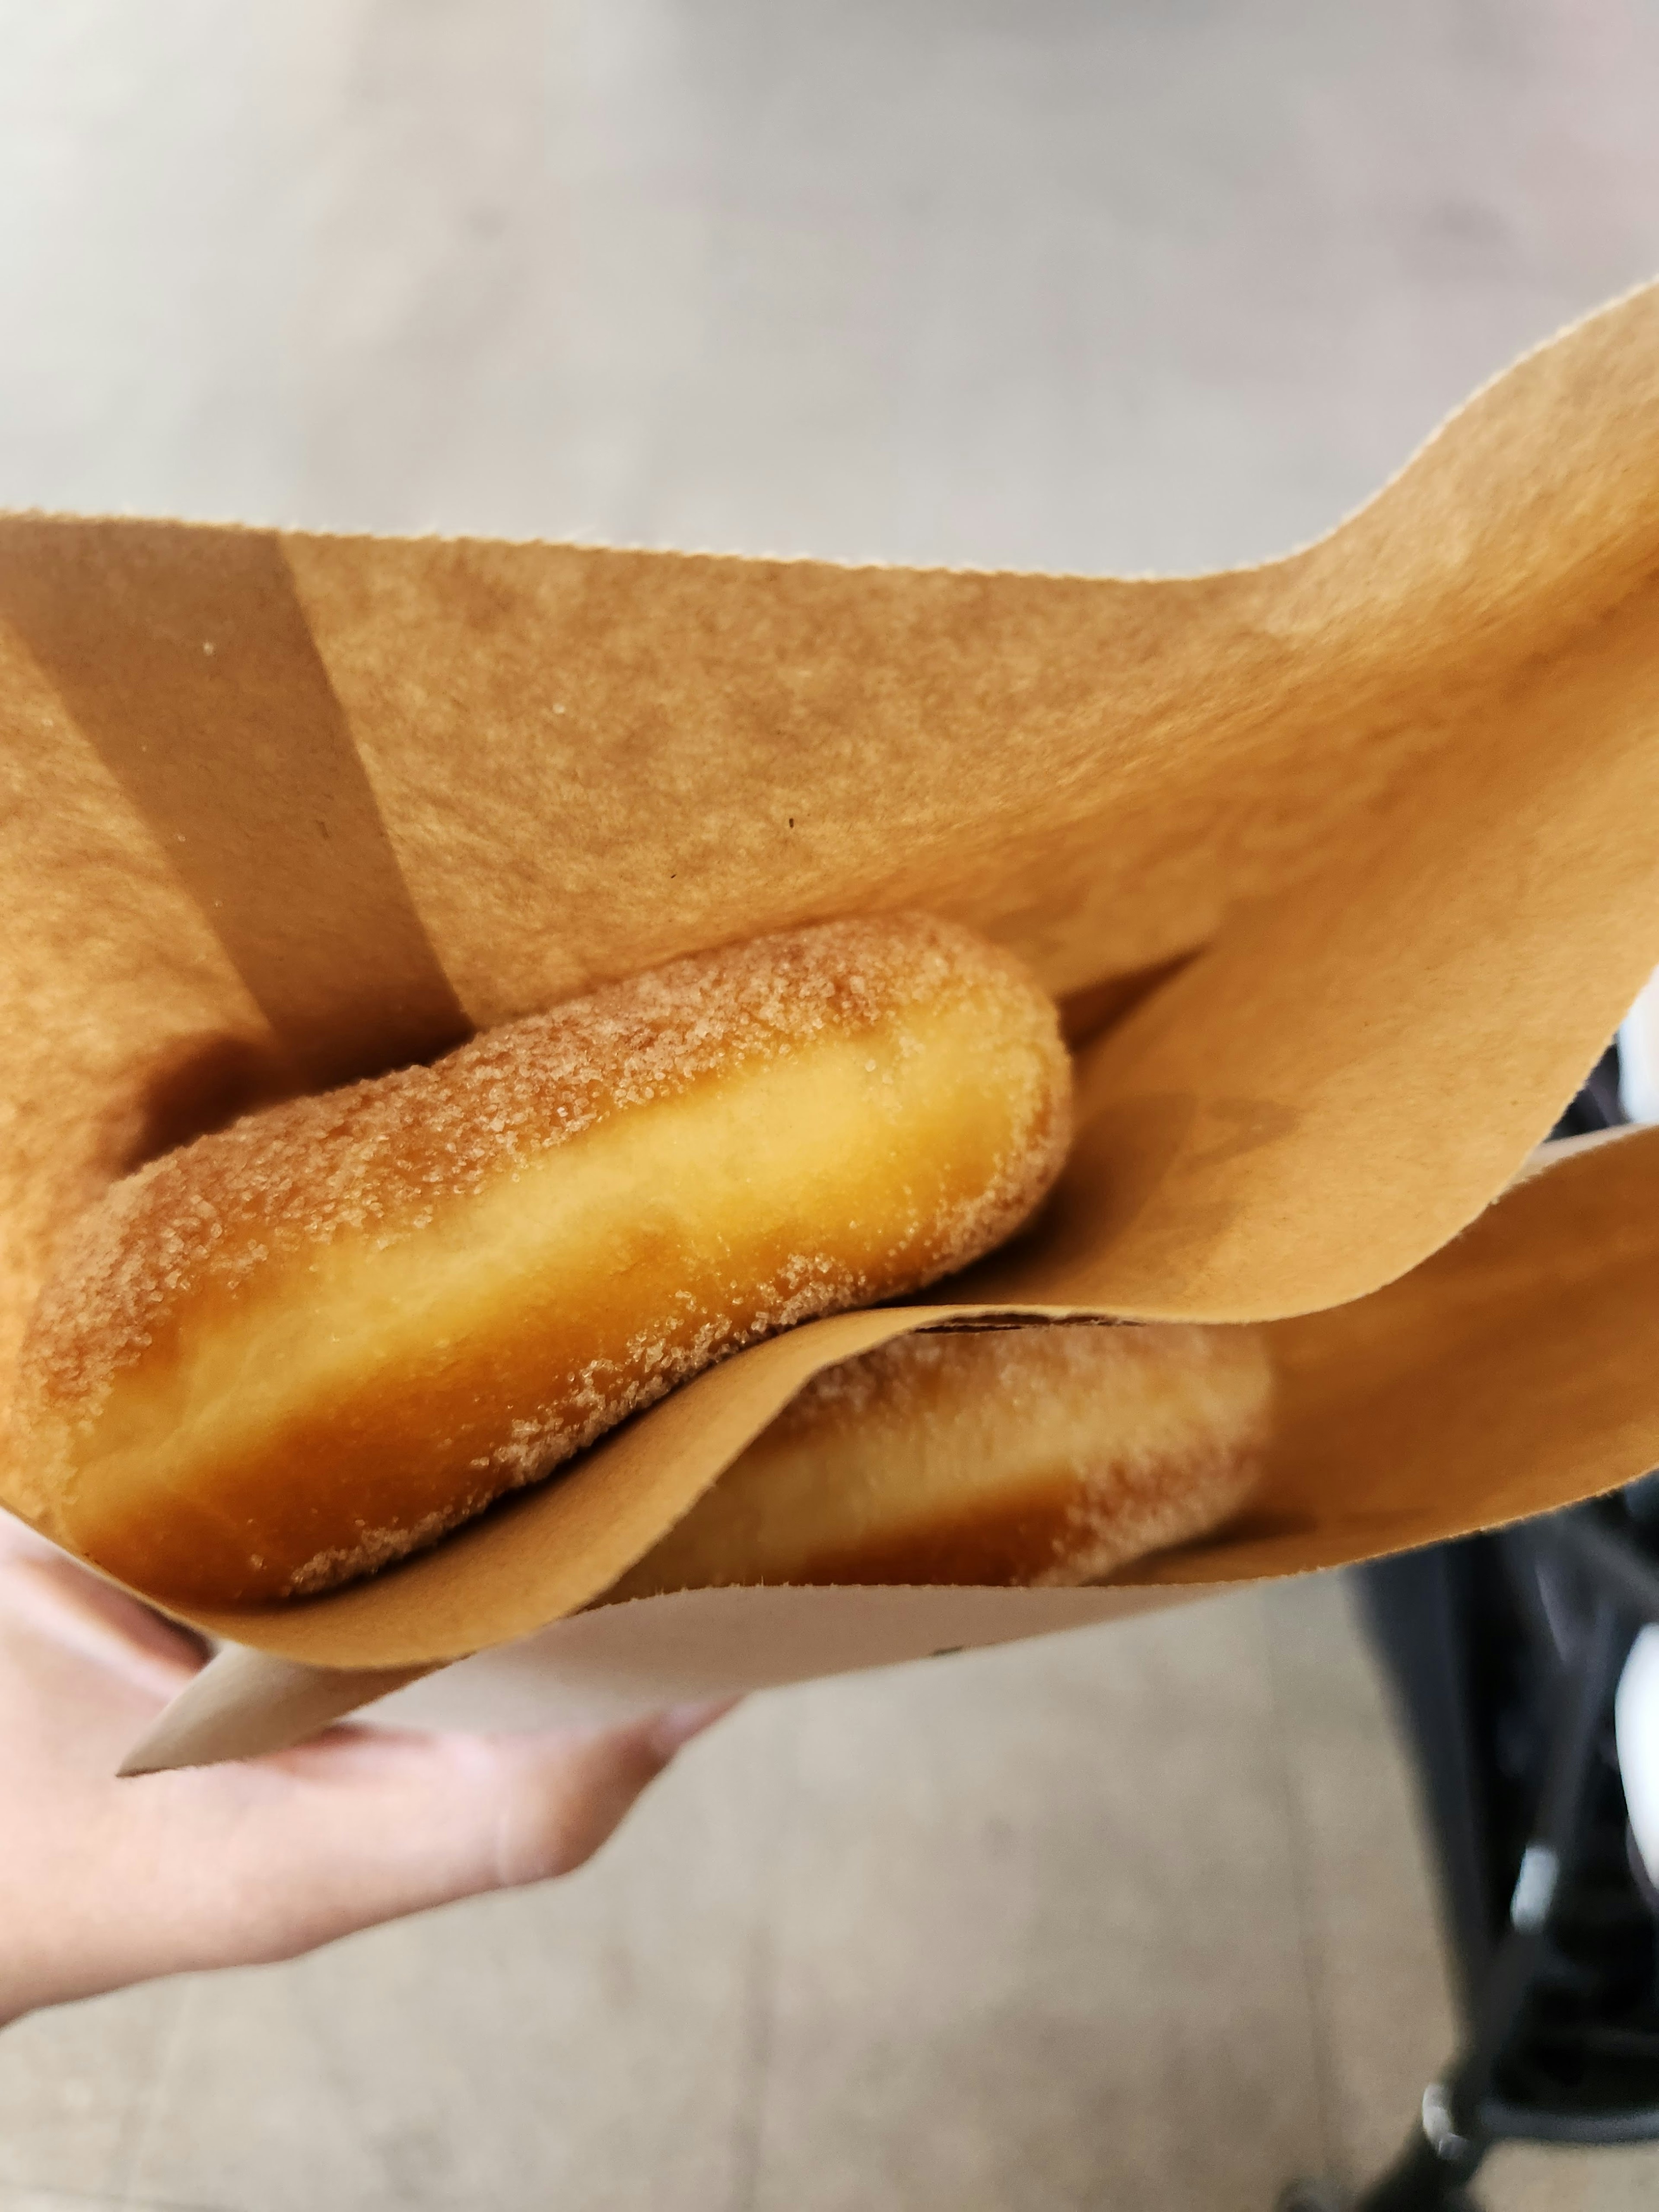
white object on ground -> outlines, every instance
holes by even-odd
[[[1656,970],[1634,1003],[1618,1034],[1620,1099],[1626,1115],[1632,1122],[1645,1124],[1659,1123],[1659,970]]]
[[[1631,1829],[1642,1861],[1655,1885],[1659,1887],[1659,1627],[1649,1626],[1637,1636],[1620,1678],[1614,1700],[1615,1740]]]

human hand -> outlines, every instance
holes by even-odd
[[[595,1851],[676,1751],[726,1707],[684,1708],[629,1726],[513,1736],[436,1735],[343,1725],[301,1747],[245,1762],[117,1780],[120,1758],[202,1662],[188,1636],[88,1573],[0,1512],[0,2024],[27,2011],[176,1972],[287,1959],[357,1929],[480,1892],[571,1872]]]

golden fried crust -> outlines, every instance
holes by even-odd
[[[684,1589],[752,1583],[1063,1585],[1094,1581],[1131,1559],[1199,1534],[1233,1512],[1253,1486],[1270,1408],[1271,1374],[1263,1339],[1251,1329],[1167,1325],[1071,1326],[918,1334],[897,1340],[817,1376],[662,1541],[608,1593],[605,1602]]]
[[[272,1109],[164,1158],[118,1187],[86,1219],[37,1310],[23,1357],[18,1433],[59,1540],[158,1599],[214,1606],[325,1589],[428,1542],[510,1487],[537,1479],[635,1409],[738,1345],[811,1316],[915,1289],[992,1248],[1024,1219],[1057,1174],[1069,1137],[1069,1073],[1051,1004],[1014,960],[960,930],[917,917],[831,924],[687,960],[483,1036],[437,1063]]]

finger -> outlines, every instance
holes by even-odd
[[[287,1959],[355,1930],[516,1880],[565,1869],[613,1824],[664,1759],[646,1728],[544,1740],[410,1735],[376,1741],[367,1729],[301,1755],[82,1786],[54,1835],[20,1834],[0,1869],[0,2016],[173,1973]],[[63,1910],[50,1910],[54,1887]]]
[[[586,1861],[610,1837],[645,1788],[685,1744],[730,1710],[733,1700],[677,1708],[654,1717],[633,1729],[595,1734],[585,1748],[580,1787],[571,1789],[567,1777],[532,1756],[516,1784],[506,1792],[495,1850],[495,1887],[515,1887],[567,1873]]]
[[[171,1697],[203,1663],[204,1652],[201,1640],[124,1591],[102,1581],[68,1556],[44,1548],[38,1553],[10,1556],[4,1563],[3,1583],[8,1626],[26,1628],[37,1637],[46,1637],[163,1698]]]
[[[106,1787],[123,1755],[191,1675],[199,1661],[184,1639],[173,1639],[167,1626],[122,1619],[123,1595],[94,1589],[92,1604],[85,1604],[84,1577],[64,1583],[55,1566],[12,1559],[0,1572],[0,1745],[3,1745],[8,1784],[0,1789],[0,1828],[22,1820],[35,1828],[53,1820],[53,1805],[70,1820],[64,1793]],[[26,1788],[24,1770],[36,1770]]]
[[[359,1729],[310,1754],[135,1780],[121,1786],[134,1796],[127,1862],[149,1868],[152,1891],[146,1949],[172,1964],[144,1967],[149,1972],[290,1957],[354,1930],[481,1892],[568,1872],[597,1849],[693,1729],[713,1715],[537,1737],[399,1736]]]

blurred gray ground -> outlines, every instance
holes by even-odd
[[[193,0],[0,0],[0,503],[1086,570],[1194,569],[1269,556],[1323,530],[1395,470],[1449,406],[1526,345],[1659,267],[1659,12],[1634,0],[301,0],[265,10]],[[1317,1582],[1073,1638],[759,1699],[672,1774],[599,1863],[553,1890],[452,1910],[283,1969],[161,1986],[27,2022],[0,2040],[0,2212],[105,2203],[243,2211],[673,2205],[678,2212],[1255,2210],[1292,2170],[1363,2171],[1389,2154],[1452,2032],[1425,1873],[1397,1747],[1340,1585]],[[1659,2207],[1659,2153],[1503,2154],[1486,2186],[1494,2212]]]

